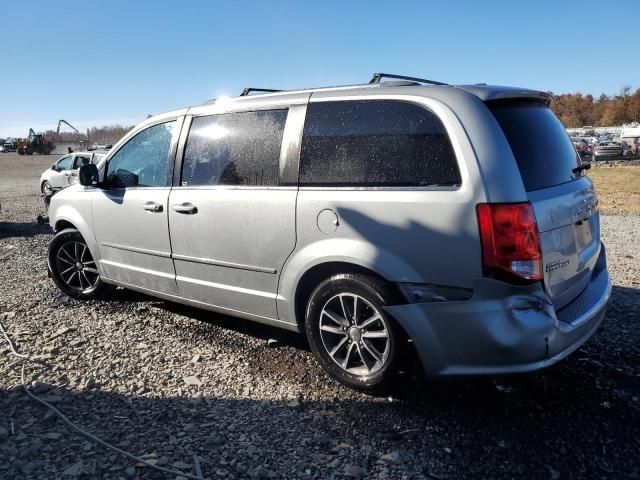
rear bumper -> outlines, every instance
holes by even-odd
[[[402,325],[411,338],[421,359],[426,374],[432,376],[495,374],[507,374],[537,370],[553,364],[575,351],[591,337],[601,323],[611,291],[611,282],[606,266],[606,257],[603,245],[589,284],[575,300],[561,310],[556,311],[541,285],[518,287],[490,279],[475,280],[473,297],[466,301],[399,305],[386,307],[387,311]]]
[[[613,151],[611,152],[594,152],[593,156],[600,157],[618,157],[623,155],[623,151]]]

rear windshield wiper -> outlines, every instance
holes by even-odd
[[[587,170],[591,168],[591,164],[589,163],[584,163],[586,164],[582,164],[572,169],[573,174],[574,173],[578,173],[584,170]]]

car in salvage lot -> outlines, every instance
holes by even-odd
[[[626,144],[627,148],[627,156],[636,156],[640,155],[640,137],[622,137],[620,142]]]
[[[585,139],[574,137],[571,138],[571,139],[574,146],[579,155],[582,157],[591,155],[591,150],[589,149],[589,145],[587,141]]]
[[[593,155],[594,160],[605,158],[622,157],[624,153],[624,147],[619,143],[614,142],[610,141],[605,141],[594,146]]]
[[[527,89],[478,85],[455,86],[395,75],[401,82],[380,82],[382,74],[375,74],[370,84],[265,94],[218,100],[149,118],[126,135],[109,153],[102,169],[92,163],[79,168],[79,182],[52,197],[48,218],[56,233],[49,245],[48,268],[60,291],[79,300],[97,298],[115,286],[305,334],[318,363],[335,379],[355,389],[372,390],[391,381],[404,351],[414,347],[428,376],[516,373],[541,369],[569,356],[593,335],[603,318],[611,290],[596,195],[586,168],[550,107],[551,95]]]
[[[78,182],[78,172],[81,166],[86,165],[91,163],[98,164],[106,157],[106,154],[102,154],[90,152],[75,152],[65,155],[60,158],[48,169],[43,172],[40,178],[39,184],[40,192],[44,194],[49,191],[61,189]]]

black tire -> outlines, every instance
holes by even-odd
[[[50,182],[46,181],[43,181],[41,185],[41,193],[44,194],[48,190],[46,189],[51,190],[51,186]]]
[[[305,329],[309,344],[318,362],[327,373],[341,383],[351,388],[367,391],[379,390],[388,383],[395,373],[398,360],[399,331],[393,320],[382,308],[386,305],[393,304],[394,295],[386,283],[374,277],[357,274],[338,274],[324,281],[313,291],[307,305],[305,319]],[[344,313],[335,318],[336,309]],[[376,338],[384,333],[388,333],[386,338]],[[380,320],[370,320],[379,314]],[[368,328],[363,328],[366,323],[370,324]],[[360,301],[360,307],[354,305]],[[356,311],[355,318],[353,314],[354,307]],[[346,368],[343,362],[346,357]]]
[[[49,244],[48,259],[48,267],[52,278],[60,290],[66,295],[76,299],[85,300],[94,299],[103,295],[109,290],[109,286],[102,281],[90,252],[81,234],[75,228],[68,228],[57,233]]]

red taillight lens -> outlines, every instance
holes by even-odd
[[[542,279],[542,267],[539,234],[532,206],[528,203],[518,203],[514,204],[477,204],[477,212],[482,248],[484,275],[505,280],[514,283],[532,283]]]

